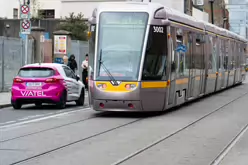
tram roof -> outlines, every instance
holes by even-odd
[[[197,19],[193,17],[180,12],[176,10],[163,5],[159,3],[147,2],[142,2],[126,1],[124,2],[104,2],[100,3],[97,9],[98,11],[96,12],[107,11],[122,11],[120,10],[127,11],[131,11],[146,12],[150,14],[151,15],[155,15],[160,9],[161,11],[159,14],[163,16],[164,18],[177,22],[192,26],[196,28],[197,28],[220,35],[237,39],[244,42],[248,42],[248,40],[241,36],[235,33],[219,27],[207,22],[201,20],[197,20]],[[155,18],[150,18],[153,19]]]

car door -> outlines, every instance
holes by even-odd
[[[77,98],[80,97],[81,92],[80,89],[81,86],[80,85],[79,80],[77,80],[77,77],[75,73],[69,68],[68,68],[70,73],[69,73],[71,77],[69,78],[72,78],[73,84],[73,88],[72,86],[73,92]]]
[[[67,87],[67,99],[68,101],[77,100],[79,96],[78,87],[79,89],[75,74],[73,72],[69,67],[65,66],[63,66],[63,71],[64,69],[65,75],[66,75],[65,80]]]

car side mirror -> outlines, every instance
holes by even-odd
[[[80,76],[78,75],[76,75],[76,80],[79,81],[80,80]]]

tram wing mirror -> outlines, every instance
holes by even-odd
[[[170,21],[167,19],[163,19],[162,22],[163,25],[169,26],[170,25]]]

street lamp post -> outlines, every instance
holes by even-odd
[[[211,21],[213,25],[214,23],[214,17],[213,6],[214,0],[209,0],[211,9]]]

